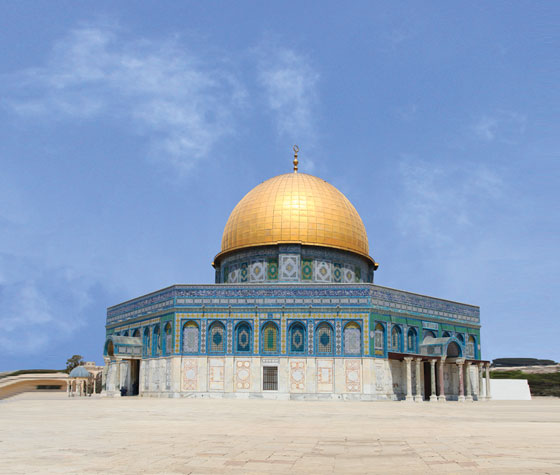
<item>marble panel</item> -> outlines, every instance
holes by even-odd
[[[333,392],[334,388],[334,363],[332,359],[317,359],[317,391],[322,393],[327,392]]]
[[[305,390],[306,372],[306,367],[305,360],[290,360],[290,392],[302,392]]]

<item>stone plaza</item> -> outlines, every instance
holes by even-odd
[[[0,401],[0,474],[41,473],[205,473],[486,473],[490,474],[535,473],[560,473],[560,398],[537,398],[532,401],[488,401],[463,404],[451,402],[441,404],[398,402],[259,400],[184,398],[68,398],[62,394],[29,393]]]

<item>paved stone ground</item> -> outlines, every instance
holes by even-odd
[[[467,403],[331,402],[248,400],[152,399],[148,398],[94,399],[67,398],[59,395],[28,394],[0,402],[0,473],[206,473],[447,473],[560,473],[560,399],[538,398],[532,401]]]

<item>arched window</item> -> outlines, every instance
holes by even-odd
[[[461,350],[459,346],[456,342],[452,341],[449,345],[448,344],[447,351],[446,353],[447,357],[461,357]]]
[[[470,334],[466,347],[466,353],[467,357],[475,359],[476,349],[476,341],[474,336]]]
[[[262,351],[266,353],[278,353],[278,327],[272,322],[268,322],[270,323],[265,324],[262,330]]]
[[[409,328],[407,335],[407,347],[409,352],[416,353],[417,351],[417,333],[415,329],[413,328]]]
[[[333,335],[333,329],[328,323],[324,322],[317,326],[316,333],[316,350],[318,354],[331,354],[334,352]]]
[[[290,353],[305,353],[306,344],[306,333],[305,326],[299,322],[295,322],[290,326],[289,333],[289,349]]]
[[[460,333],[459,332],[456,336],[456,337],[463,346],[465,344],[464,335]]]
[[[110,340],[108,340],[106,344],[105,353],[105,355],[110,356],[110,357],[114,356],[114,345],[112,341]]]
[[[361,355],[361,329],[359,325],[355,322],[349,322],[344,328],[344,355]]]
[[[156,325],[154,329],[152,344],[152,356],[156,356],[160,354],[161,352],[161,345],[160,330],[160,326]]]
[[[151,339],[150,328],[146,327],[144,331],[143,340],[143,350],[144,356],[150,356],[151,343]]]
[[[128,337],[129,336],[129,332],[127,331],[126,330],[123,334],[123,336]]]
[[[209,352],[214,353],[225,353],[226,344],[225,327],[221,322],[217,321],[212,323],[210,327],[208,332],[209,336]]]
[[[436,334],[431,330],[424,330],[424,341],[427,338],[436,338]]]
[[[182,352],[188,354],[199,353],[199,327],[197,323],[193,321],[189,321],[183,325],[183,331]]]
[[[247,353],[251,352],[251,348],[252,336],[251,326],[246,322],[242,322],[237,325],[235,333],[235,339],[236,343],[235,350],[238,353]]]
[[[172,346],[172,327],[170,322],[168,322],[165,326],[164,332],[165,336],[164,343],[164,353],[165,355],[169,355],[171,354],[173,349]]]
[[[400,328],[400,327],[395,325],[392,329],[391,336],[391,343],[392,349],[401,352],[402,350],[402,332]]]
[[[447,338],[447,337],[451,337],[450,333],[449,331],[445,331],[442,333],[442,337]]]
[[[374,338],[374,344],[375,354],[383,356],[385,348],[385,328],[381,323],[377,323],[375,327]]]
[[[132,336],[135,337],[140,337],[140,331],[139,329],[135,329]]]

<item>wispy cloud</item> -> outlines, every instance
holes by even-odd
[[[140,41],[127,41],[118,28],[85,27],[74,30],[54,46],[51,56],[44,67],[26,70],[13,77],[5,101],[19,115],[46,115],[64,120],[96,118],[104,114],[132,123],[135,132],[147,136],[156,155],[165,157],[182,169],[188,170],[198,160],[206,156],[215,144],[234,130],[234,113],[243,105],[245,98],[244,88],[223,61],[214,59],[211,65],[204,61],[204,55],[191,50],[177,39],[158,41],[144,39]]]
[[[524,133],[527,119],[523,114],[511,111],[497,111],[497,112],[480,117],[471,128],[478,138],[490,142],[496,140],[506,143],[517,143],[520,135]]]
[[[266,105],[274,115],[279,136],[294,140],[305,140],[312,141],[315,134],[315,126],[314,115],[317,102],[317,86],[319,75],[304,56],[298,54],[292,50],[279,48],[275,50],[266,50],[260,51],[261,58],[258,71],[259,82],[264,89]]]
[[[478,226],[485,209],[502,197],[504,185],[498,174],[491,170],[482,166],[476,166],[472,168],[448,166],[442,167],[406,158],[398,165],[403,187],[399,210],[399,227],[404,234],[419,238],[433,246],[443,246],[456,243],[458,237],[463,238],[473,227]]]
[[[68,268],[43,268],[38,261],[6,254],[0,254],[0,265],[3,271],[0,277],[0,356],[35,355],[47,351],[58,342],[62,342],[86,324],[84,311],[91,302],[89,291],[91,283]]]

